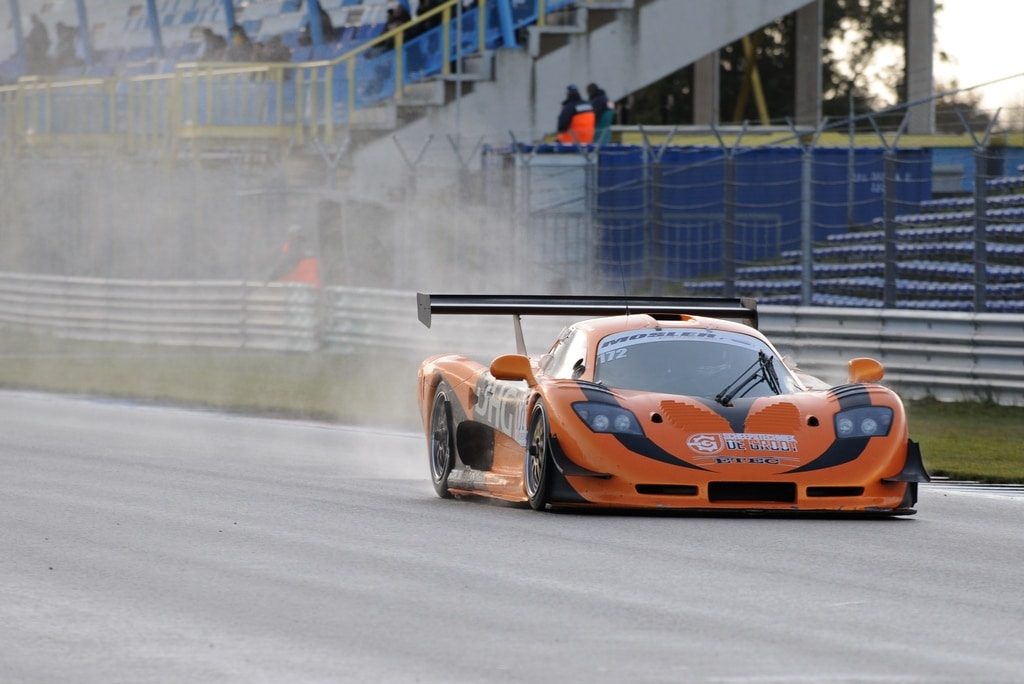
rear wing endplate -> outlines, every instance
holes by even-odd
[[[600,317],[630,314],[671,315],[687,314],[734,320],[756,328],[758,324],[756,301],[751,298],[679,297],[651,297],[639,298],[616,296],[594,297],[590,296],[429,294],[417,293],[418,319],[429,329],[433,315],[511,315],[515,320],[517,344],[520,353],[525,353],[519,317],[523,315],[579,316]]]

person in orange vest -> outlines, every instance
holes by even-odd
[[[315,243],[300,226],[292,225],[288,227],[288,237],[281,247],[277,263],[273,269],[269,280],[277,282],[292,283],[306,283],[317,289],[321,288],[320,265]]]
[[[592,105],[581,97],[580,93],[575,85],[568,85],[566,94],[566,98],[562,103],[562,107],[558,121],[558,142],[564,144],[591,144],[594,139],[596,122],[595,113]]]

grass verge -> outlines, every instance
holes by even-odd
[[[908,419],[912,438],[920,442],[925,464],[932,474],[958,479],[998,483],[1024,482],[1024,407],[1001,406],[991,403],[946,403],[933,400],[922,400],[907,403]]]
[[[144,401],[179,404],[238,412],[416,429],[421,427],[414,399],[417,358],[355,356],[320,353],[278,353],[242,350],[201,350],[73,341],[0,329],[0,387],[102,395]],[[912,438],[920,442],[926,465],[932,474],[989,482],[1024,482],[1024,408],[982,403],[948,403],[926,400],[907,403]]]

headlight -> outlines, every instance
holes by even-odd
[[[634,415],[630,411],[613,405],[590,402],[577,402],[571,406],[577,415],[592,431],[600,433],[629,434],[643,434],[639,423]]]
[[[887,407],[870,406],[851,409],[838,413],[835,417],[835,431],[838,438],[867,437],[888,435],[892,422],[893,410]]]

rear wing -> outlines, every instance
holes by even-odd
[[[734,320],[757,328],[758,320],[756,301],[751,298],[679,297],[651,297],[637,298],[617,296],[596,297],[588,296],[509,295],[470,295],[417,293],[418,319],[429,329],[433,315],[512,315],[514,320],[518,351],[525,353],[520,321],[522,315],[582,316],[599,317],[630,314],[671,315],[687,314]]]

